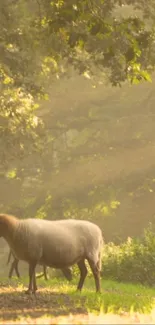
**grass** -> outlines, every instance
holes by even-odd
[[[28,282],[28,278],[23,278],[19,281],[13,277],[12,281],[5,278],[0,278],[0,323],[8,324],[8,321],[25,324],[32,322],[38,324],[44,323],[49,324],[70,324],[74,323],[78,324],[91,323],[107,323],[111,324],[124,323],[137,323],[135,322],[144,323],[148,320],[148,324],[155,321],[155,289],[139,285],[135,285],[115,282],[115,281],[102,280],[102,294],[96,294],[93,279],[91,278],[87,278],[82,293],[76,292],[77,279],[74,279],[72,283],[68,283],[65,279],[53,278],[46,282],[45,280],[41,279],[38,280],[38,291],[36,296],[28,296],[23,293],[23,291],[26,287]]]

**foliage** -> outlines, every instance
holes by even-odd
[[[151,224],[144,232],[143,238],[139,239],[134,238],[134,239],[130,238],[119,246],[117,246],[112,243],[106,244],[103,254],[103,277],[110,278],[120,281],[123,281],[135,283],[140,283],[150,285],[154,285],[155,281],[155,235]]]
[[[85,0],[81,1],[73,0],[59,0],[55,1],[47,0],[42,1],[22,0],[1,0],[0,9],[0,15],[1,27],[0,32],[1,50],[0,73],[1,82],[0,97],[1,138],[3,142],[3,148],[0,160],[4,164],[16,157],[28,153],[28,147],[39,140],[37,130],[34,126],[34,103],[30,102],[30,96],[44,96],[51,76],[58,77],[68,73],[69,66],[73,66],[79,72],[90,78],[92,74],[104,79],[106,74],[110,81],[114,85],[120,84],[126,80],[133,82],[141,80],[150,80],[150,73],[154,68],[154,37],[153,12],[154,6],[153,1],[150,0],[146,7],[142,1],[133,1]],[[131,13],[126,17],[121,15],[124,5]],[[137,8],[141,14],[133,14]],[[22,104],[19,89],[23,93]],[[22,139],[19,141],[20,135]]]
[[[53,73],[60,74],[64,72],[66,64],[72,64],[77,68],[80,73],[87,73],[96,72],[106,68],[110,69],[110,81],[115,85],[127,79],[133,80],[150,79],[146,69],[154,68],[154,34],[153,17],[154,2],[150,0],[146,7],[143,1],[134,1],[84,0],[80,2],[76,0],[61,0],[54,1],[46,0],[42,1],[22,0],[19,1],[1,0],[1,30],[2,66],[9,75],[13,77],[15,84],[19,86],[24,85],[27,90],[32,93],[42,87],[40,76],[44,74],[48,76],[49,71]],[[127,17],[123,15],[125,6],[129,13]]]
[[[59,63],[73,63],[80,72],[89,72],[94,65],[100,69],[103,67],[111,69],[111,81],[115,84],[125,80],[129,76],[137,77],[147,79],[147,75],[143,69],[154,64],[153,57],[154,31],[150,20],[150,29],[147,28],[148,21],[147,16],[151,21],[151,15],[153,11],[154,7],[153,1],[150,0],[146,8],[142,2],[132,1],[101,1],[87,0],[80,2],[75,0],[65,1],[53,1],[47,0],[34,2],[22,0],[19,1],[1,0],[1,23],[2,27],[1,32],[2,60],[1,64],[10,77],[11,75],[18,86],[24,85],[28,91],[32,92],[39,89],[38,78],[41,72],[47,76],[49,71],[59,73],[61,70]],[[130,15],[126,18],[119,15],[115,12],[121,12],[124,5],[129,6]],[[145,18],[145,22],[137,15],[133,12],[137,7]],[[130,5],[133,6],[131,10]],[[63,59],[67,60],[62,62]]]
[[[63,56],[76,67],[76,69],[90,78],[89,75],[94,74],[95,71],[101,71],[104,76],[105,68],[110,70],[109,78],[112,84],[116,85],[128,79],[134,82],[144,79],[149,80],[150,78],[147,72],[148,67],[154,66],[154,59],[152,55],[154,51],[154,30],[149,20],[151,28],[147,28],[148,19],[146,18],[146,12],[142,2],[138,4],[137,1],[102,1],[90,0],[79,2],[75,0],[65,1],[51,2],[51,8],[49,5],[48,24],[48,30],[50,27],[50,32],[55,33],[60,36],[64,44],[64,51]],[[125,18],[115,12],[123,12],[122,7],[125,5],[133,5],[132,9],[128,6],[129,12],[131,9],[131,15]],[[143,18],[145,15],[145,21],[133,12],[138,7]],[[151,11],[155,6],[151,0],[147,13]],[[49,2],[45,0],[46,5]]]
[[[34,111],[37,107],[34,101],[32,96],[29,94],[26,95],[21,89],[5,87],[2,92],[0,96],[0,104],[1,108],[0,113],[0,119],[1,123],[0,132],[0,141],[1,151],[0,158],[1,166],[6,166],[16,159],[21,159],[26,152],[28,156],[31,155],[32,151],[40,149],[40,141],[39,134],[41,134],[41,130],[43,125],[41,120],[36,116],[34,115]]]

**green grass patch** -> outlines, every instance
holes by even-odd
[[[94,279],[90,277],[85,280],[84,288],[81,293],[75,291],[76,289],[78,278],[74,279],[70,284],[65,279],[53,278],[46,281],[43,279],[37,279],[38,291],[36,295],[39,305],[43,302],[42,306],[54,306],[53,315],[66,314],[77,312],[86,313],[99,313],[101,310],[105,313],[113,312],[119,314],[124,311],[128,312],[135,311],[142,313],[150,313],[155,305],[155,289],[142,285],[129,284],[108,280],[101,280],[102,286],[102,293],[98,295],[95,291]],[[28,282],[28,278],[22,278],[20,281],[13,277],[12,280],[4,279],[0,281],[4,287],[10,285],[10,290],[12,287],[12,296],[15,289],[16,297],[19,295],[18,290],[20,290],[20,299],[22,299],[21,295],[23,290],[27,287]],[[1,295],[3,295],[2,291]]]

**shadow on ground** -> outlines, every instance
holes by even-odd
[[[48,314],[54,316],[66,315],[70,313],[75,314],[80,313],[87,314],[86,308],[83,306],[85,297],[80,297],[69,296],[68,294],[60,293],[54,293],[49,290],[39,290],[36,295],[26,295],[23,290],[16,290],[13,288],[5,288],[4,286],[3,290],[4,291],[0,290],[0,319],[6,320],[15,319],[20,316],[25,317],[30,316],[28,317],[37,318],[43,315]]]

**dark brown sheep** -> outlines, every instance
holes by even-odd
[[[19,261],[13,254],[10,249],[10,251],[8,257],[7,264],[9,264],[11,259],[11,257],[12,255],[14,259],[11,265],[10,271],[9,272],[9,276],[7,277],[12,278],[13,271],[15,270],[17,277],[20,278],[20,275],[18,267]],[[68,268],[66,268],[61,270],[64,275],[68,281],[71,281],[72,279],[72,274],[70,269]],[[44,276],[45,280],[48,280],[47,272],[47,268],[44,264],[43,269],[43,273],[39,274],[41,275],[36,276],[36,278],[40,278]]]
[[[85,278],[87,274],[87,269],[84,261],[87,260],[92,271],[95,281],[96,291],[100,291],[100,281],[101,259],[101,251],[103,243],[102,232],[98,226],[88,221],[71,219],[54,221],[37,219],[27,219],[21,220],[13,216],[5,214],[0,214],[0,236],[6,240],[17,259],[25,261],[29,264],[29,285],[27,293],[33,292],[37,291],[35,272],[36,265],[38,264],[60,269],[69,267],[77,263],[80,271],[80,279],[77,287],[78,291],[82,289]]]

